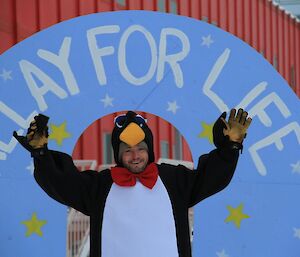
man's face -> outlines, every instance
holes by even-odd
[[[127,146],[123,152],[122,157],[122,162],[125,168],[134,173],[139,173],[143,171],[147,165],[148,161],[148,152],[146,148],[140,144],[131,147]]]

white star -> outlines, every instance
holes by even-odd
[[[216,252],[217,256],[220,257],[228,257],[230,256],[226,254],[224,249],[223,248],[222,252]]]
[[[212,43],[214,43],[214,42],[211,37],[211,35],[209,35],[205,37],[203,35],[202,40],[202,46],[207,46],[209,48]]]
[[[12,71],[8,71],[4,69],[2,69],[2,73],[0,75],[2,77],[3,81],[12,80],[12,76],[11,75]]]
[[[296,237],[300,239],[300,228],[293,228],[294,230],[294,237]]]
[[[30,172],[32,176],[34,172],[34,168],[33,161],[31,161],[30,165],[25,168],[30,171]]]
[[[172,101],[174,102],[168,102],[168,107],[167,111],[170,111],[174,114],[176,114],[178,108],[179,110],[180,106],[178,106],[176,101]]]
[[[299,173],[300,175],[300,160],[295,164],[290,164],[290,165],[292,168],[292,173]]]
[[[102,101],[104,105],[104,107],[113,106],[112,100],[113,102],[114,98],[112,98],[107,94],[106,93],[105,98],[101,99],[101,103]]]

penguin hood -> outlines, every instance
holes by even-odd
[[[139,115],[132,111],[128,111],[126,114],[120,115],[115,118],[115,122],[114,127],[112,134],[112,145],[114,153],[114,159],[118,166],[123,166],[119,158],[120,143],[123,142],[129,146],[133,146],[138,144],[143,141],[147,144],[149,160],[148,163],[154,162],[155,156],[154,158],[153,143],[153,135],[149,127],[147,126],[146,121],[141,115]]]

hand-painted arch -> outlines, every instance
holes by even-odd
[[[283,256],[300,252],[299,242],[300,238],[299,208],[295,207],[298,201],[300,176],[299,146],[300,142],[299,101],[282,78],[262,56],[240,40],[214,26],[189,18],[155,12],[130,11],[124,12],[102,13],[80,17],[56,25],[25,40],[4,53],[0,59],[0,112],[1,126],[0,145],[1,221],[0,241],[0,252],[7,257],[20,255],[25,256],[61,256],[65,248],[65,207],[59,205],[42,193],[26,168],[31,169],[29,157],[11,136],[14,129],[24,134],[29,122],[36,113],[42,112],[51,117],[53,123],[61,124],[66,120],[70,137],[59,147],[51,143],[49,147],[71,153],[78,137],[87,125],[97,119],[110,113],[126,109],[140,110],[160,116],[174,125],[182,132],[190,146],[194,159],[211,149],[209,142],[197,137],[201,131],[201,122],[212,123],[223,112],[234,106],[246,108],[254,119],[233,182],[226,190],[197,206],[195,214],[194,256]],[[34,219],[48,222],[41,227],[35,227],[42,230],[42,238],[38,232],[26,238],[26,229],[22,222],[31,220],[34,227]]]

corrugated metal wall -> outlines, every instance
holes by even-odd
[[[268,0],[158,0],[0,0],[0,54],[18,42],[38,31],[48,27],[56,23],[78,16],[97,12],[130,9],[138,9],[170,12],[188,16],[209,22],[237,36],[262,53],[265,57],[282,75],[286,79],[293,90],[300,96],[300,23]]]
[[[86,129],[78,141],[73,152],[73,158],[77,160],[97,160],[97,170],[100,170],[107,165],[111,164],[113,162],[107,161],[107,157],[110,146],[110,141],[106,143],[105,140],[106,135],[111,135],[114,117],[121,113],[113,113],[115,114],[108,115],[96,121]],[[156,161],[160,158],[178,159],[188,161],[192,161],[191,153],[189,149],[188,145],[182,136],[178,139],[175,134],[177,133],[175,129],[171,124],[157,116],[147,113],[143,113],[139,112],[143,117],[147,119],[147,123],[152,131],[155,142],[154,143],[154,150]],[[167,146],[167,152],[162,153],[162,146]],[[175,147],[181,148],[177,150],[181,152],[179,159]]]
[[[239,37],[257,50],[282,74],[296,94],[300,97],[300,23],[268,0],[150,0],[0,0],[0,54],[18,42],[30,36],[36,32],[59,22],[75,17],[97,12],[134,9],[139,10],[150,10],[174,13],[191,17],[211,23]],[[89,159],[95,159],[101,162],[103,157],[102,153],[103,133],[111,131],[113,115],[92,125],[89,129],[89,135],[83,135],[74,152],[74,157]],[[147,115],[158,142],[165,140],[169,142],[169,158],[174,157],[174,129],[164,121]],[[187,145],[183,141],[183,159],[191,160]],[[155,150],[156,155],[160,157],[161,149],[157,142]],[[92,136],[97,143],[91,143]]]

